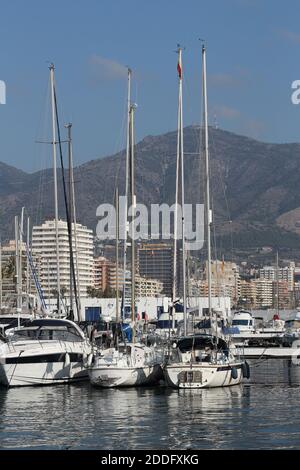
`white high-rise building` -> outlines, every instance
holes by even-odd
[[[39,260],[39,280],[45,297],[48,298],[54,297],[53,292],[57,290],[57,278],[58,272],[57,268],[56,239],[55,220],[44,221],[42,225],[33,227],[32,236],[32,250]],[[93,231],[80,224],[76,224],[77,242],[78,271],[81,297],[87,297],[87,287],[93,285]],[[61,291],[68,297],[70,281],[70,258],[67,222],[60,220],[58,222],[59,267]],[[76,254],[75,247],[75,227],[73,223],[72,227],[73,235],[73,244],[74,262],[77,280]]]

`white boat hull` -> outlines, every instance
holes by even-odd
[[[200,388],[211,388],[231,386],[240,384],[243,378],[242,363],[233,364],[232,366],[226,365],[219,365],[209,364],[205,365],[193,364],[194,365],[178,363],[176,364],[167,365],[164,369],[164,376],[167,384],[174,388],[192,389],[193,388],[199,389]],[[236,368],[236,378],[233,377],[232,368]]]
[[[26,342],[15,344],[6,343],[0,346],[0,384],[8,387],[23,386],[42,385],[66,383],[82,380],[88,380],[87,362],[91,349],[90,345],[85,342],[43,341]]]
[[[125,387],[146,385],[150,385],[156,383],[161,378],[162,374],[161,366],[158,364],[141,367],[118,367],[110,366],[98,367],[94,366],[89,369],[89,374],[90,380],[93,385],[107,388],[118,387]]]
[[[80,363],[71,363],[67,366],[64,366],[64,363],[53,363],[50,362],[46,363],[11,364],[0,364],[0,384],[9,387],[23,386],[46,385],[64,383],[69,383],[82,380],[88,380],[88,373],[86,368]]]

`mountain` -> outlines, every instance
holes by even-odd
[[[278,249],[286,256],[292,255],[300,258],[300,144],[273,144],[261,142],[223,130],[210,128],[209,134],[210,144],[211,188],[215,219],[215,228],[218,249],[224,253],[234,252],[243,256],[261,251],[264,246]],[[13,236],[13,217],[20,213],[21,207],[25,206],[34,223],[40,223],[44,218],[53,217],[53,176],[50,170],[28,174],[0,162],[0,210],[2,239]],[[175,187],[176,131],[158,136],[148,136],[136,145],[135,153],[136,165],[136,192],[138,201],[147,204],[164,202],[170,204],[174,202]],[[78,220],[91,228],[96,229],[96,207],[103,202],[112,203],[117,180],[120,194],[124,193],[125,153],[121,152],[115,155],[90,161],[74,169]],[[203,202],[203,158],[199,158],[200,129],[196,126],[191,126],[184,129],[186,203]],[[62,192],[60,188],[60,215],[64,217]],[[58,183],[61,189],[61,175],[59,174]]]

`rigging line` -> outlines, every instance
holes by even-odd
[[[123,115],[122,120],[120,132],[115,148],[115,153],[119,153],[122,154],[123,150],[121,147],[122,145],[121,141],[123,140],[124,142],[126,135],[126,129],[127,107],[127,93],[125,92],[124,104],[123,108],[122,117]],[[122,164],[123,163],[123,159],[121,155],[120,156],[119,161],[117,166],[117,170],[115,176],[115,186],[114,188],[115,190],[118,183]],[[126,90],[127,88],[127,80],[126,82]]]
[[[70,257],[70,261],[72,274],[75,299],[76,307],[77,311],[78,319],[80,318],[79,304],[78,302],[77,281],[75,273],[74,263],[73,248],[71,240],[72,233],[71,232],[72,230],[70,217],[68,203],[65,178],[65,173],[63,159],[62,146],[61,139],[59,122],[57,106],[56,88],[54,85],[54,97],[56,120],[56,124],[57,128],[59,149],[61,166],[62,176],[63,189],[65,204],[66,215],[67,221],[68,234]],[[59,291],[58,295],[60,296],[61,294]]]
[[[200,180],[202,184],[202,191],[203,203],[205,206],[206,202],[205,181],[205,164],[204,143],[204,137],[203,139],[204,131],[204,116],[202,112],[201,119],[200,134],[200,138],[201,146],[199,152],[199,160],[200,176]],[[200,257],[203,267],[204,263],[207,258],[207,243],[202,251],[202,259],[200,255]],[[207,216],[205,213],[205,217]]]
[[[215,157],[217,170],[218,170],[219,178],[223,192],[225,202],[227,211],[228,221],[230,224],[230,242],[231,260],[233,263],[233,253],[234,249],[233,238],[233,231],[231,223],[231,216],[227,194],[225,185],[222,176],[220,164],[217,159],[216,144],[215,146],[214,132],[210,131],[210,136],[214,153]]]
[[[189,80],[186,74],[184,74],[183,79],[183,84],[186,91],[186,105],[185,105],[188,111],[188,112],[192,113],[192,109],[191,102],[193,101],[191,98],[191,94]],[[197,129],[197,125],[191,125],[192,131],[193,134],[197,145],[196,144],[196,149],[195,153],[188,152],[184,152],[185,155],[192,155],[194,154],[196,155],[200,152],[197,152],[197,147],[199,150],[199,144],[200,146],[201,139],[199,135],[199,129]],[[202,106],[200,106],[200,113],[202,110]],[[202,103],[202,101],[200,98],[200,102]],[[195,100],[196,102],[199,100]]]
[[[44,148],[41,152],[41,156],[38,161],[39,161],[39,172],[37,204],[35,206],[36,210],[35,211],[35,217],[32,213],[32,218],[38,225],[41,221],[41,217],[43,205],[44,189],[45,171],[46,173],[45,164],[45,152]],[[41,116],[42,114],[42,110],[41,108],[39,122],[43,121],[43,124],[41,125],[39,130],[36,130],[36,137],[35,142],[39,139],[37,137],[40,132],[42,136],[46,136],[47,120],[48,113],[45,113],[45,109],[48,109],[49,105],[50,97],[50,79],[49,77],[45,93],[44,100],[44,104],[42,107],[44,111],[43,114],[43,120]],[[40,146],[36,146],[35,149],[39,149],[40,154]]]
[[[219,307],[220,309],[220,296],[224,296],[225,298],[225,292],[222,292],[223,288],[223,284],[222,287],[220,281],[219,276],[218,257],[217,249],[216,232],[216,226],[213,222],[212,226],[213,234],[213,242],[215,257],[215,267],[216,273],[215,271],[216,280],[215,284],[217,287],[217,291],[216,296],[217,294]],[[212,197],[212,210],[214,213],[214,202]]]

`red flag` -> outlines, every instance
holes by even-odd
[[[182,72],[181,65],[178,60],[177,69],[179,77],[179,79],[182,79]]]

